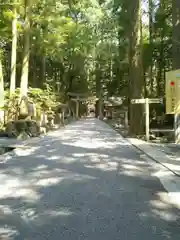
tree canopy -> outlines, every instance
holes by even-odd
[[[68,97],[67,92],[76,92],[87,93],[103,98],[111,96],[121,96],[127,98],[127,105],[130,99],[136,97],[155,97],[164,96],[165,72],[172,68],[172,62],[176,69],[178,60],[177,51],[179,48],[179,26],[175,26],[175,22],[179,15],[176,10],[180,8],[178,0],[67,0],[11,0],[5,2],[0,0],[0,44],[1,48],[0,57],[1,62],[0,67],[0,88],[5,90],[14,89],[12,85],[14,80],[15,88],[20,88],[22,94],[26,94],[29,88],[36,88],[45,89],[48,85],[54,92],[59,94],[61,101],[66,101]],[[137,110],[129,108],[133,119]],[[136,122],[142,117],[138,114]],[[174,33],[173,38],[174,47],[172,43],[172,33]],[[14,78],[12,76],[13,69],[15,69]],[[172,9],[175,13],[172,20]],[[18,55],[13,58],[15,52]],[[17,51],[13,51],[14,47]]]

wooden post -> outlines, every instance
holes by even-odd
[[[149,98],[144,99],[145,98],[141,99],[131,99],[131,104],[145,104],[145,112],[146,118],[145,122],[146,132],[146,139],[148,142],[150,138],[149,133],[150,126],[148,125],[150,125],[149,112],[149,104],[153,103],[157,103],[156,104],[158,103],[161,104],[163,103],[163,99],[161,98],[147,99]]]
[[[64,107],[62,110],[62,123],[64,126],[64,114],[65,116],[64,111]]]
[[[128,125],[128,111],[125,111],[125,126],[127,129]]]
[[[177,134],[178,136],[177,128],[177,115],[175,112],[174,117],[174,140],[177,145],[178,140],[177,142]]]
[[[103,105],[103,103],[102,92],[100,92],[99,100],[98,105],[99,110],[98,108],[99,112],[99,119],[102,120],[104,116],[102,115],[104,115],[102,111]]]
[[[76,102],[76,119],[80,118],[79,117],[79,97],[77,97]]]
[[[41,126],[44,126],[47,122],[47,116],[45,110],[43,109],[41,113]]]
[[[147,97],[145,100],[145,107],[146,121],[146,126],[145,124],[146,128],[146,140],[149,141],[149,100]]]
[[[174,133],[175,143],[178,144],[180,143],[180,114],[179,113],[175,113],[174,116]]]
[[[61,126],[62,124],[62,113],[59,113],[60,123],[59,125]]]

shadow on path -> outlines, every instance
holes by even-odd
[[[168,239],[179,240],[180,236],[179,219],[179,210],[169,204],[166,192],[163,188],[158,179],[151,176],[152,169],[128,143],[122,137],[107,126],[107,125],[96,120],[84,120],[76,123],[59,132],[55,132],[41,140],[38,146],[33,146],[29,155],[24,152],[19,152],[19,155],[9,160],[5,163],[5,168],[1,169],[0,180],[0,227],[0,234],[3,239],[42,240],[40,239],[65,240],[111,240],[142,240],[147,239],[152,240],[161,240]]]

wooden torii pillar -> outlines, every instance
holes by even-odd
[[[80,97],[83,97],[87,94],[78,93],[70,92],[67,94],[71,97],[69,98],[76,103],[76,107],[75,116],[77,120],[79,117],[79,109]]]
[[[64,125],[65,118],[64,120],[65,116],[65,109],[69,107],[67,106],[69,105],[61,103],[59,106],[61,109],[61,116],[60,114],[61,118],[60,116],[61,120],[61,123]]]
[[[70,99],[76,103],[76,113],[75,111],[76,115],[76,119],[80,118],[79,117],[79,112],[80,98],[79,97],[73,98]]]
[[[68,93],[69,96],[73,98],[70,99],[76,103],[76,117],[78,120],[79,116],[79,108],[80,102],[90,101],[97,100],[96,97],[87,97],[86,98],[87,94],[77,93]]]

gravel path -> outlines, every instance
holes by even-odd
[[[0,239],[35,240],[142,240],[164,240],[169,239],[180,240],[180,230],[179,211],[168,202],[167,194],[160,182],[157,178],[152,176],[153,170],[142,157],[140,152],[136,151],[129,143],[107,125],[95,119],[87,119],[68,125],[65,129],[54,132],[33,144],[26,150],[16,150],[17,156],[7,160],[0,170]]]

